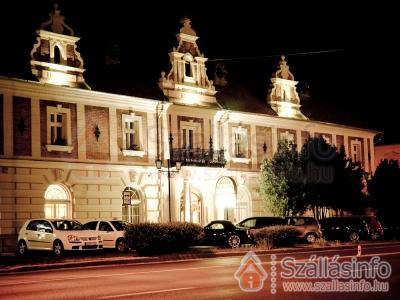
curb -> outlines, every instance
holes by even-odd
[[[240,251],[225,251],[213,252],[173,254],[169,255],[149,257],[127,257],[91,260],[89,261],[67,262],[29,265],[24,265],[8,268],[10,269],[0,269],[0,275],[24,272],[29,271],[35,271],[61,269],[66,269],[84,267],[90,267],[116,265],[133,265],[137,264],[176,261],[181,261],[208,258],[231,257],[242,256],[252,248],[247,249],[240,249]],[[371,246],[394,245],[400,245],[400,242],[394,242],[371,243],[365,242],[335,246],[317,247],[300,247],[284,248],[269,250],[261,250],[253,249],[254,252],[259,255],[272,254],[281,254],[305,251],[321,252],[334,249],[341,250],[354,249],[356,255],[358,245]]]

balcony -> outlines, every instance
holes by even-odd
[[[225,166],[226,162],[224,155],[224,150],[200,149],[187,149],[177,148],[171,150],[171,163],[173,164],[179,160],[183,166],[194,166],[215,167],[219,167],[221,168]]]

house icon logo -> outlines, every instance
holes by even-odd
[[[240,289],[247,292],[255,292],[259,291],[263,288],[265,279],[267,278],[267,274],[265,270],[262,266],[262,262],[254,252],[250,251],[242,258],[240,266],[234,275],[235,279],[238,281]]]

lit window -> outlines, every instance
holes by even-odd
[[[244,158],[248,156],[247,135],[247,129],[245,128],[239,127],[235,127],[234,126],[233,131],[234,151],[233,156],[237,158]]]
[[[294,134],[290,133],[292,132],[286,131],[285,132],[281,132],[280,135],[280,139],[283,140],[288,140],[286,141],[294,143],[294,138],[295,140]]]
[[[129,156],[144,156],[144,149],[142,137],[142,117],[138,116],[133,113],[129,115],[123,114],[122,117],[123,144],[122,146],[123,154]]]
[[[70,214],[70,207],[71,203],[69,194],[67,190],[63,186],[55,184],[51,184],[46,190],[44,195],[45,201],[45,208],[44,206],[45,214],[45,218],[53,219],[60,218],[69,218]]]
[[[200,123],[199,123],[192,120],[188,121],[181,121],[180,124],[181,129],[182,127],[181,136],[182,148],[185,149],[190,149],[199,148],[200,146],[200,133],[201,127]]]
[[[351,140],[351,157],[353,162],[360,162],[361,160],[361,142],[357,140],[353,140],[352,142]]]
[[[70,109],[64,108],[60,105],[55,106],[47,106],[47,144],[46,146],[48,151],[66,151],[70,153],[73,149],[72,145],[71,132],[71,116]]]

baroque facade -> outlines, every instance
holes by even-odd
[[[188,18],[183,19],[176,46],[169,54],[171,69],[160,74],[159,86],[167,100],[163,101],[94,91],[87,85],[83,77],[84,62],[76,47],[77,39],[57,8],[37,32],[37,41],[31,52],[31,68],[38,81],[30,81],[0,77],[0,188],[0,250],[5,251],[14,245],[19,228],[27,218],[73,218],[83,221],[94,219],[122,219],[132,222],[147,221],[151,222],[188,221],[204,224],[214,219],[227,219],[237,222],[249,216],[268,215],[258,194],[260,165],[265,158],[271,158],[280,139],[287,139],[300,146],[310,137],[320,136],[338,147],[342,146],[353,159],[361,162],[367,172],[374,171],[374,131],[309,120],[300,110],[300,100],[293,75],[283,56],[271,80],[271,85],[265,105],[272,108],[271,113],[252,113],[225,109],[217,100],[218,91],[206,72],[206,61],[197,44],[198,37]]]

